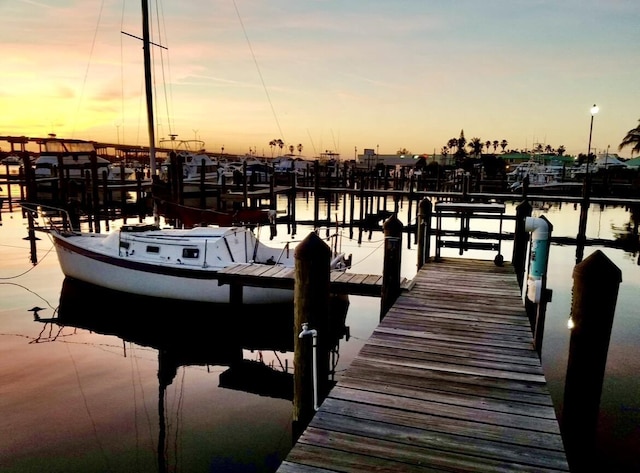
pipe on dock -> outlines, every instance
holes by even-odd
[[[531,233],[530,267],[528,276],[527,287],[527,296],[530,301],[536,303],[541,303],[543,287],[543,279],[547,271],[550,232],[549,223],[546,219],[534,217],[526,217],[525,222],[525,231]]]

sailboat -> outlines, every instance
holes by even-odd
[[[285,269],[294,269],[294,256],[287,243],[282,248],[267,246],[258,239],[250,228],[238,226],[225,227],[201,226],[188,229],[162,228],[157,224],[124,225],[108,234],[80,231],[70,227],[71,218],[64,210],[39,206],[37,211],[43,222],[42,229],[46,231],[54,244],[61,268],[65,276],[107,288],[147,296],[215,303],[230,303],[230,288],[218,284],[220,271],[232,265],[251,266],[263,272],[275,266]],[[152,176],[156,177],[153,116],[151,89],[147,0],[142,0],[143,16],[145,79],[147,90],[147,112],[149,120],[150,167]],[[244,304],[282,303],[293,300],[293,289],[245,287],[242,300]],[[332,249],[331,271],[346,271],[352,261],[334,245]]]

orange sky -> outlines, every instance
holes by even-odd
[[[594,120],[592,147],[614,152],[627,131],[636,126],[640,115],[639,1],[513,0],[443,2],[434,0],[368,1],[273,1],[243,0],[212,2],[187,1],[152,5],[153,40],[170,48],[166,51],[154,47],[156,129],[158,140],[177,133],[179,139],[202,139],[208,150],[242,153],[254,148],[258,155],[270,155],[269,141],[279,137],[288,145],[303,144],[303,155],[314,156],[329,149],[349,158],[367,148],[377,148],[384,155],[405,147],[414,153],[436,153],[463,129],[467,139],[507,140],[510,148],[531,148],[535,142],[565,147],[570,155],[587,152],[591,105],[598,103],[600,111]],[[141,35],[140,1],[59,0],[44,2],[19,0],[0,3],[3,68],[0,80],[0,135],[44,136],[51,132],[63,137],[147,145],[141,42],[120,32]],[[630,150],[619,153],[629,158]]]

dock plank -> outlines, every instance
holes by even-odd
[[[278,471],[284,473],[295,471],[322,472],[334,471],[355,472],[363,471],[558,472],[569,471],[558,423],[541,364],[533,345],[532,336],[513,268],[508,263],[499,268],[490,261],[451,258],[423,266],[394,304],[324,401]],[[360,276],[351,279],[378,285],[382,279]]]

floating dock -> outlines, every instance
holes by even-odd
[[[460,472],[565,472],[569,469],[556,415],[537,353],[513,268],[509,263],[499,268],[491,261],[449,258],[437,263],[428,263],[418,271],[410,291],[402,293],[328,396],[277,471],[281,473],[382,471],[415,472],[455,471]]]

